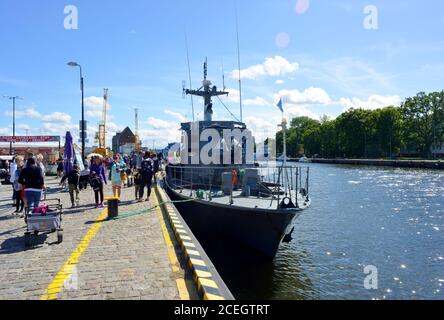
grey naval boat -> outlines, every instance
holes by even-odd
[[[204,65],[204,79],[202,87],[198,90],[184,89],[185,94],[204,97],[204,121],[181,123],[182,139],[179,155],[181,160],[176,163],[168,163],[165,169],[164,187],[171,199],[177,201],[176,206],[193,232],[203,244],[224,243],[224,249],[229,253],[234,244],[237,249],[244,250],[245,254],[252,254],[261,258],[274,259],[281,242],[289,242],[294,229],[293,222],[302,212],[310,206],[309,187],[309,167],[286,167],[285,162],[272,166],[248,161],[245,137],[249,132],[245,123],[234,121],[212,121],[212,97],[229,94],[226,92],[217,90],[216,86],[211,87],[211,82],[207,80],[207,61]],[[193,161],[196,150],[192,150],[192,131],[200,133],[207,129],[213,129],[223,135],[224,130],[237,130],[246,135],[239,140],[232,138],[229,158],[234,159],[235,153],[233,145],[237,145],[239,149],[237,156],[242,159],[234,164],[203,164],[202,160]],[[211,153],[220,147],[219,154],[227,151],[226,145],[221,143],[212,146]],[[199,154],[208,142],[199,142],[195,146]]]

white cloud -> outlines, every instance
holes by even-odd
[[[179,121],[182,122],[187,122],[188,120],[183,114],[166,109],[164,112],[166,112],[164,113],[173,117]]]
[[[168,129],[172,127],[172,123],[159,119],[152,117],[151,117],[147,120],[147,124],[154,128],[155,129]]]
[[[12,130],[9,128],[0,128],[0,135],[12,135]]]
[[[180,142],[180,132],[177,124],[173,124],[171,123],[168,128],[150,129],[144,129],[140,130],[140,136],[145,146],[152,147],[154,141],[156,147],[165,147],[169,143],[176,142]]]
[[[43,116],[40,119],[44,122],[51,122],[69,124],[71,121],[71,116],[65,113],[57,112],[47,115]]]
[[[38,112],[34,106],[30,106],[32,107],[29,107],[24,110],[19,110],[15,112],[15,116],[16,118],[27,117],[32,118],[36,118],[38,119],[42,117],[42,115]],[[6,116],[11,117],[13,116],[13,112],[11,111],[6,111],[5,114]]]
[[[290,120],[291,119],[296,117],[300,117],[304,116],[309,117],[313,119],[319,119],[320,115],[317,114],[308,109],[306,106],[302,105],[290,105],[289,107],[285,109],[286,116],[287,114]]]
[[[69,123],[70,124],[62,123],[43,123],[41,128],[37,129],[43,134],[58,135],[64,136],[68,130],[69,131],[73,134],[74,137],[78,132],[78,128],[76,125]]]
[[[376,91],[384,91],[389,90],[396,91],[397,89],[392,82],[392,79],[398,77],[395,75],[388,75],[380,72],[367,63],[355,58],[344,57],[325,61],[308,58],[303,58],[303,66],[299,73],[312,81],[328,83],[333,87],[342,91],[349,95],[359,92],[365,95],[369,95]]]
[[[247,99],[243,100],[243,105],[250,106],[265,106],[270,104],[268,101],[261,97],[257,97],[254,99]]]
[[[229,94],[228,96],[224,96],[220,99],[225,103],[234,103],[239,104],[240,94],[239,90],[231,88],[226,89],[226,91],[230,93]],[[265,106],[271,104],[267,100],[262,97],[257,96],[259,97],[257,97],[253,99],[245,99],[243,96],[242,104],[246,106]]]
[[[343,106],[345,110],[352,108],[359,108],[373,110],[380,108],[383,108],[389,106],[398,106],[401,104],[402,100],[399,95],[385,96],[375,94],[371,96],[366,100],[362,100],[357,98],[341,98],[338,103]]]
[[[266,114],[262,115],[248,116],[244,119],[247,126],[252,132],[257,141],[262,141],[269,137],[273,137],[278,130],[277,125],[281,119],[280,118],[277,111],[274,115]]]
[[[108,122],[106,128],[108,133],[113,133],[120,132],[124,130],[124,127],[121,126],[113,122]]]
[[[31,107],[21,110],[16,111],[15,116],[17,118],[21,118],[25,117],[28,118],[32,118],[40,120],[44,122],[55,122],[70,123],[71,121],[71,116],[65,113],[60,112],[56,112],[46,115],[44,115],[37,111],[35,107],[31,105]],[[12,116],[12,111],[8,111],[4,113],[7,116]]]
[[[276,84],[280,85],[285,83],[285,81],[280,79],[278,80],[276,80],[275,83]]]
[[[92,96],[85,98],[85,101],[84,101],[86,109],[86,116],[89,117],[94,118],[101,119],[103,114],[103,107],[104,101],[103,97]],[[110,109],[111,111],[111,106],[108,101],[107,107],[107,111],[108,113]]]
[[[26,130],[30,130],[31,128],[29,125],[25,124],[18,124],[17,127],[19,129]]]
[[[247,79],[254,80],[260,77],[265,76],[269,76],[274,77],[292,73],[299,69],[299,64],[296,62],[291,63],[286,59],[280,56],[276,56],[271,58],[266,58],[264,63],[262,64],[255,65],[241,71],[241,79]],[[239,75],[239,70],[234,70],[229,74],[232,79],[237,79]]]
[[[324,89],[320,88],[310,87],[302,92],[295,90],[281,90],[275,97],[276,102],[282,97],[284,104],[297,105],[323,105],[330,104],[332,101],[328,94]]]

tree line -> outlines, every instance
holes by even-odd
[[[388,158],[403,155],[418,156],[424,158],[433,158],[433,148],[441,146],[444,142],[444,91],[426,94],[422,91],[413,97],[407,98],[399,107],[389,106],[384,108],[373,110],[358,108],[351,108],[334,119],[323,116],[319,121],[308,117],[298,117],[292,119],[286,133],[287,137],[287,156],[292,157],[298,157],[304,154],[309,157],[316,156],[327,158]],[[283,134],[282,129],[277,135],[277,153],[282,155],[283,143]]]

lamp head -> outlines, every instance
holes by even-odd
[[[80,66],[78,63],[74,62],[71,62],[67,63],[67,65],[72,67],[76,67]]]

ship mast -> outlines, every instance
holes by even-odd
[[[223,91],[217,91],[217,87],[212,85],[211,81],[207,80],[207,58],[204,64],[204,79],[202,83],[202,87],[197,90],[186,89],[185,92],[188,96],[188,94],[196,96],[204,97],[204,121],[211,122],[213,113],[212,107],[213,107],[212,101],[212,97],[224,95],[228,95],[230,93]]]

